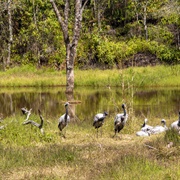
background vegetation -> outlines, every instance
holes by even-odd
[[[22,124],[25,118],[19,115],[6,118],[0,123],[6,127],[0,131],[0,178],[5,179],[98,179],[180,179],[179,162],[179,135],[170,130],[164,134],[150,137],[146,139],[136,137],[135,133],[139,128],[139,119],[143,118],[136,116],[131,112],[128,124],[117,138],[113,140],[113,115],[109,116],[103,128],[103,136],[98,139],[96,137],[96,130],[92,128],[91,118],[88,122],[81,121],[69,124],[66,130],[66,139],[61,137],[57,128],[57,123],[47,118],[44,125],[45,135],[41,134],[38,129],[30,125],[24,126]],[[77,52],[76,63],[77,73],[75,85],[105,86],[109,87],[114,86],[128,87],[137,86],[179,86],[179,65],[174,65],[180,62],[180,50],[179,29],[180,25],[178,0],[144,0],[140,1],[132,0],[127,1],[113,0],[89,0],[83,15],[83,26]],[[65,48],[63,42],[63,36],[49,0],[16,0],[12,1],[0,1],[0,69],[7,72],[0,71],[0,85],[9,87],[20,86],[48,86],[65,85]],[[139,53],[153,54],[162,63],[169,64],[174,66],[158,66],[152,68],[146,67],[98,71],[100,70],[78,71],[79,68],[87,69],[99,67],[104,69],[108,68],[121,67],[124,61],[133,57]],[[8,2],[11,2],[12,28],[13,40],[9,41],[9,25]],[[10,69],[6,69],[9,43],[11,46],[11,58]],[[63,7],[63,0],[57,0],[58,7]],[[38,121],[39,117],[32,115],[33,120]],[[111,103],[108,98],[101,104]],[[172,146],[168,148],[169,142],[173,142]],[[170,116],[172,121],[178,118]],[[71,19],[69,25],[73,30]],[[49,67],[37,68],[43,65]],[[165,95],[162,101],[166,103]],[[155,116],[154,121],[159,121]],[[119,98],[117,102],[121,103]],[[55,70],[63,70],[58,72]]]
[[[145,53],[147,52],[156,56],[160,62],[171,63],[179,63],[179,46],[180,48],[179,31],[180,24],[179,15],[180,13],[178,0],[167,0],[163,1],[157,0],[140,1],[132,0],[128,1],[112,0],[105,0],[99,1],[93,0],[89,0],[86,6],[83,17],[83,28],[81,34],[81,38],[79,42],[76,63],[76,67],[86,68],[93,67],[101,67],[112,68],[122,63],[124,59],[127,59],[140,52]],[[11,65],[24,64],[47,65],[55,68],[59,70],[64,68],[65,52],[65,48],[63,42],[63,37],[59,25],[49,1],[37,0],[18,0],[12,2],[11,8],[13,37],[11,53]],[[1,5],[0,12],[0,29],[1,33],[0,38],[0,42],[2,45],[0,48],[0,54],[1,68],[3,68],[3,62],[5,63],[8,55],[7,51],[9,39],[7,1],[0,1]],[[63,7],[63,1],[57,1],[59,7]],[[69,26],[71,27],[72,23],[70,18]]]
[[[101,70],[97,69],[89,70],[80,70],[76,69],[75,74],[76,77],[75,86],[90,86],[94,87],[103,86],[109,87],[113,86],[120,87],[134,87],[132,86],[141,87],[147,87],[154,86],[161,87],[161,86],[165,87],[169,86],[180,87],[180,65],[167,66],[161,65],[162,66],[150,67],[133,67],[125,69]],[[30,65],[24,65],[20,67],[16,67],[6,70],[6,72],[2,71],[0,73],[0,86],[3,87],[30,87],[34,86],[34,87],[57,86],[66,86],[66,74],[65,70],[57,71],[53,68],[45,67],[38,69],[34,66]]]

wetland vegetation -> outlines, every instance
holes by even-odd
[[[1,84],[0,97],[2,108],[0,112],[4,114],[4,119],[0,125],[5,125],[4,129],[0,131],[0,165],[1,169],[0,176],[3,179],[125,179],[180,179],[179,165],[180,159],[179,153],[180,139],[179,135],[170,130],[165,133],[144,138],[134,135],[140,128],[145,117],[148,117],[150,125],[159,125],[161,118],[166,118],[168,128],[172,122],[178,119],[178,114],[180,98],[179,82],[175,78],[179,79],[178,66],[174,67],[163,66],[138,68],[119,70],[101,70],[75,71],[76,75],[76,86],[74,90],[73,102],[79,102],[76,104],[70,103],[70,109],[74,110],[75,116],[65,129],[66,138],[61,137],[57,125],[57,121],[60,115],[64,114],[64,104],[67,100],[64,84],[61,78],[65,80],[65,73],[43,69],[37,70],[32,67],[25,66],[21,69],[15,68],[4,72],[0,72],[1,80],[7,84]],[[128,122],[123,130],[116,138],[111,138],[114,134],[113,127],[113,121],[116,113],[122,112],[121,107],[121,103],[126,103],[129,116]],[[22,106],[33,109],[30,119],[40,123],[40,121],[37,111],[40,107],[44,121],[44,127],[45,135],[41,134],[38,128],[30,125],[22,125],[25,119],[20,110]],[[96,131],[92,126],[94,114],[107,110],[109,114],[102,129],[102,136],[96,138]],[[144,79],[144,84],[138,85],[136,79],[139,76]],[[40,84],[36,87],[32,87],[32,78]],[[155,80],[156,75],[155,72],[167,79],[160,78]],[[20,81],[26,83],[25,87],[20,87],[23,83],[19,84]],[[46,75],[47,83],[42,82]],[[168,69],[169,77],[164,71]],[[173,82],[168,87],[167,82]],[[169,147],[170,141],[174,144]],[[4,79],[10,79],[8,83]],[[152,86],[153,82],[157,82]]]
[[[156,179],[160,180],[173,179],[180,179],[180,157],[179,153],[180,147],[180,138],[178,134],[171,130],[159,135],[154,135],[144,138],[134,135],[140,128],[146,116],[152,126],[158,125],[162,118],[166,119],[168,128],[173,121],[178,120],[178,112],[180,108],[180,54],[179,29],[180,25],[179,16],[179,0],[155,0],[138,1],[132,0],[126,1],[113,0],[109,1],[87,1],[82,18],[82,27],[75,35],[78,39],[77,54],[75,49],[70,48],[74,54],[72,63],[75,73],[75,86],[74,93],[71,97],[65,94],[66,82],[66,72],[72,69],[72,65],[67,67],[69,53],[66,48],[77,44],[70,44],[73,33],[75,9],[73,2],[68,0],[51,1],[35,0],[18,0],[14,1],[6,0],[0,2],[0,45],[0,101],[1,105],[0,114],[0,127],[0,179],[15,180],[25,179],[29,180],[40,179],[47,180],[51,179],[86,180],[112,179],[117,180]],[[126,104],[129,117],[127,124],[117,138],[111,138],[114,134],[113,127],[114,116],[121,111],[122,102]],[[64,112],[64,105],[65,101],[70,101],[70,110],[72,110],[72,120],[65,129],[66,138],[61,137],[57,125],[57,120]],[[41,134],[38,128],[30,125],[23,125],[25,118],[20,111],[22,107],[33,108],[30,118],[39,123],[38,109],[40,109],[44,118],[44,134]],[[96,131],[92,126],[94,114],[107,110],[109,114],[102,128],[102,137],[96,138]],[[65,19],[69,31],[61,31],[51,5],[52,1],[56,3],[60,12],[67,10],[63,15],[70,15]],[[75,1],[79,3],[86,1]],[[68,36],[64,38],[63,33]]]
[[[116,87],[135,86],[140,87],[155,86],[159,87],[164,86],[180,86],[180,65],[169,66],[161,65],[162,66],[150,67],[151,66],[145,67],[135,67],[124,69],[98,70],[100,69],[86,70],[78,70],[80,69],[75,70],[75,86],[97,86],[95,87],[102,86],[118,86]],[[30,86],[28,87],[34,86],[38,87],[53,86],[66,86],[66,71],[57,71],[53,69],[44,67],[38,69],[34,66],[30,65],[24,65],[24,66],[12,68],[6,71],[0,71],[0,87],[7,87]]]

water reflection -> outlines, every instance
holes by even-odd
[[[109,115],[113,117],[116,113],[121,112],[121,105],[123,102],[127,104],[127,109],[132,112],[137,116],[141,115],[142,117],[146,116],[146,117],[150,116],[162,118],[177,114],[180,108],[180,88],[148,88],[144,89],[130,88],[124,89],[124,91],[120,88],[111,87],[111,89],[102,87],[103,88],[82,87],[74,89],[74,94],[65,94],[65,87],[57,87],[55,88],[13,88],[9,89],[1,88],[0,93],[0,102],[1,104],[0,113],[3,113],[5,117],[21,113],[20,109],[23,107],[32,108],[34,113],[38,114],[38,109],[40,109],[45,117],[51,118],[53,120],[57,120],[58,117],[64,113],[64,103],[69,100],[70,104],[70,112],[71,117],[75,120],[79,120],[92,121],[94,114],[105,111],[109,112]]]

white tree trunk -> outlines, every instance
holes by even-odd
[[[9,34],[8,49],[8,54],[7,61],[6,65],[9,66],[11,61],[11,47],[13,40],[12,26],[12,22],[11,9],[11,0],[8,0],[8,6],[7,4],[8,12],[8,18],[9,30]]]
[[[66,81],[66,93],[73,92],[74,86],[74,63],[76,55],[76,51],[82,25],[81,26],[82,18],[82,14],[85,6],[88,0],[86,0],[82,8],[82,1],[80,0],[75,0],[75,8],[74,25],[73,34],[70,41],[68,25],[69,14],[70,8],[70,0],[65,0],[64,15],[64,17],[59,11],[54,1],[55,0],[50,0],[51,3],[58,20],[58,21],[63,32],[64,41],[66,49],[66,76],[67,74]]]
[[[146,3],[144,6],[144,15],[143,13],[144,17],[143,21],[145,34],[145,39],[148,40],[148,36],[147,25],[147,0]]]

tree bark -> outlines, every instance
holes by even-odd
[[[12,22],[11,9],[11,0],[8,0],[8,6],[7,4],[8,14],[8,18],[9,30],[9,34],[8,49],[8,54],[6,66],[9,66],[11,61],[11,47],[13,40],[12,26]]]
[[[81,21],[82,23],[82,14],[85,6],[87,2],[87,0],[85,2],[83,6],[81,0],[75,0],[75,8],[74,25],[73,34],[70,41],[68,25],[69,14],[70,8],[70,0],[65,0],[64,15],[61,13],[59,11],[54,0],[50,0],[51,3],[54,11],[56,15],[61,28],[63,33],[64,41],[66,49],[66,92],[69,93],[73,92],[74,86],[74,64],[76,55],[76,51],[78,42],[80,36],[80,32],[82,27]]]
[[[143,20],[145,35],[145,39],[148,40],[148,36],[147,25],[147,0],[146,1],[146,3],[144,5],[144,15],[143,13],[144,17]]]

